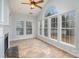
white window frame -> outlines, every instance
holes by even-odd
[[[69,11],[63,13],[57,14],[56,15],[52,15],[47,17],[43,17],[43,20],[42,20],[42,35],[41,36],[46,38],[50,40],[53,40],[53,41],[58,41],[59,43],[62,43],[63,42],[65,44],[70,46],[76,46],[76,44],[73,45],[72,44],[69,44],[62,41],[62,14],[64,14],[64,13],[68,13]],[[57,40],[53,40],[53,39],[51,39],[51,18],[56,16],[58,20],[57,21],[58,24],[57,24]],[[44,21],[45,19],[48,19],[48,37],[44,36]],[[75,35],[75,28],[74,28],[74,35]],[[75,43],[75,36],[74,36],[74,43]],[[39,35],[40,35],[40,32],[39,32]],[[40,28],[37,28],[40,29]],[[40,24],[38,23],[40,25]],[[71,11],[70,11],[71,12]]]

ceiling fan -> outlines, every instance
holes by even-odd
[[[31,6],[31,9],[35,9],[33,8],[37,7],[41,9],[43,8],[37,4],[39,4],[44,2],[45,1],[41,0],[37,2],[36,2],[33,0],[28,0],[31,2],[29,3],[23,3],[21,4],[26,4]]]

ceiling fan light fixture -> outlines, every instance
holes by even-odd
[[[30,0],[30,3],[23,3],[21,4],[26,4],[31,6],[31,9],[33,9],[37,7],[41,9],[43,8],[39,5],[37,4],[42,3],[45,1],[41,0],[37,2],[33,1],[35,0]]]
[[[31,4],[31,8],[34,9],[36,6],[33,4]]]

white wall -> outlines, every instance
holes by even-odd
[[[36,17],[35,16],[31,16],[23,14],[19,14],[21,13],[17,14],[11,13],[10,18],[10,31],[11,29],[10,34],[10,41],[14,40],[23,39],[32,38],[36,37]],[[16,21],[21,21],[21,20],[25,22],[26,21],[30,21],[34,24],[32,25],[33,27],[33,34],[31,35],[27,35],[17,36],[16,33]]]
[[[55,41],[53,41],[48,38],[42,37],[43,36],[38,36],[38,37],[47,42],[58,47],[59,48],[64,50],[74,55],[79,57],[79,38],[78,40],[79,36],[79,25],[78,27],[79,23],[79,2],[78,4],[79,0],[49,0],[48,4],[46,6],[43,10],[42,13],[39,18],[41,17],[42,18],[38,20],[44,20],[43,17],[44,19],[43,15],[44,17],[44,13],[46,13],[46,9],[50,6],[53,6],[59,9],[61,14],[61,12],[64,12],[70,10],[76,10],[76,18],[75,16],[76,20],[75,18],[76,24],[75,23],[76,27],[76,31],[75,29],[76,33],[75,31],[76,39],[76,48],[71,47],[67,45],[65,45],[61,43],[61,44]]]

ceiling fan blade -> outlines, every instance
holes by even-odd
[[[42,9],[42,7],[38,5],[35,4],[35,6],[41,9]]]
[[[30,3],[20,3],[22,4],[26,4],[30,5]]]
[[[31,2],[34,0],[29,0]]]
[[[43,1],[45,0],[40,0],[42,1],[34,2],[37,4],[45,2]]]

